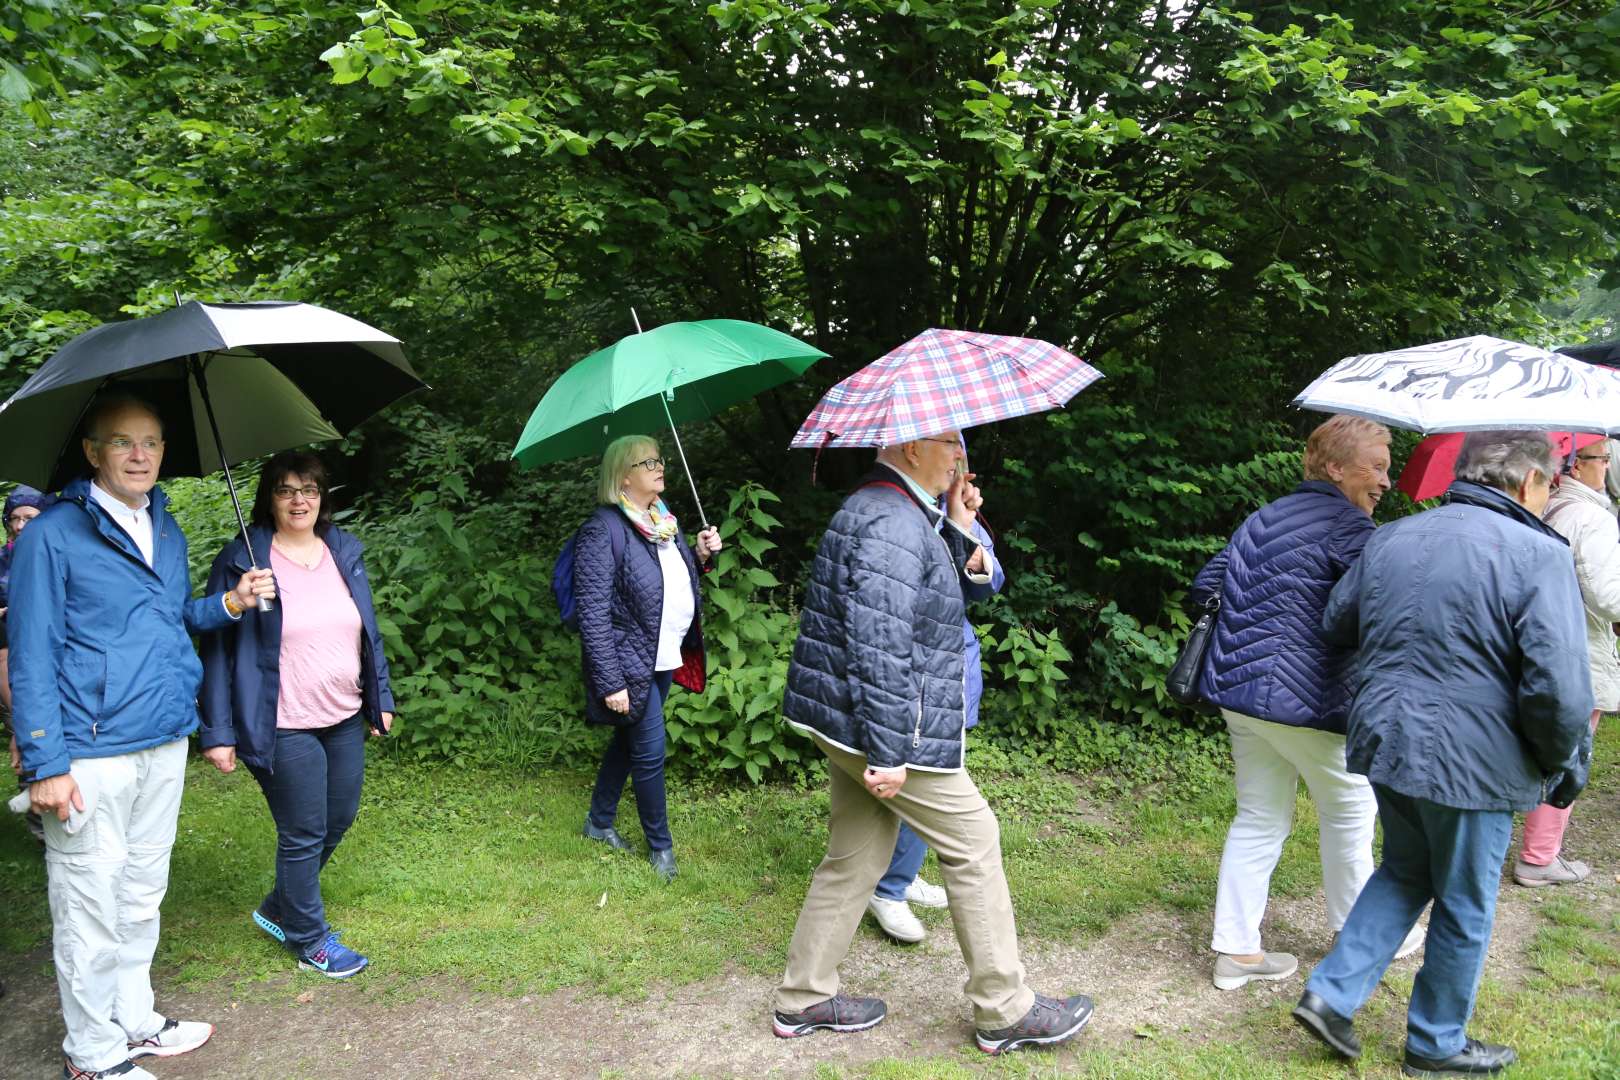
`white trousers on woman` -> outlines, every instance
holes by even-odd
[[[1347,772],[1344,736],[1262,720],[1222,709],[1231,738],[1234,761],[1237,811],[1228,834],[1219,871],[1212,948],[1219,953],[1244,955],[1262,952],[1260,926],[1268,900],[1269,882],[1289,835],[1299,779],[1303,778],[1318,811],[1320,855],[1330,930],[1339,931],[1374,867],[1372,848],[1377,803],[1366,777]]]
[[[155,1011],[149,974],[159,935],[159,907],[167,889],[169,865],[184,782],[187,742],[184,738],[163,745],[114,757],[75,759],[70,767],[86,803],[83,823],[71,835],[53,813],[44,815],[49,903],[53,921],[53,956],[65,1025],[64,1053],[75,1066],[89,1073],[116,1067],[128,1058],[128,1043],[148,1038],[162,1027],[166,1019]]]

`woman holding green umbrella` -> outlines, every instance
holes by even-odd
[[[663,500],[665,469],[656,441],[644,435],[626,435],[611,443],[603,456],[598,486],[599,509],[580,528],[575,538],[574,594],[580,632],[588,720],[616,729],[599,768],[583,835],[620,851],[631,849],[613,826],[626,779],[632,782],[652,867],[667,882],[677,873],[668,823],[664,779],[665,737],[663,702],[673,682],[696,692],[703,688],[705,674],[698,574],[722,546],[717,529],[707,526],[696,535],[696,557]]]

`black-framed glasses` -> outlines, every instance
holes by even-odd
[[[279,485],[272,489],[273,495],[278,499],[289,502],[296,495],[302,494],[306,501],[317,501],[321,496],[321,489],[317,486],[308,486],[296,487],[288,485]]]
[[[950,445],[960,448],[961,444],[960,439],[952,438],[927,437],[916,440]]]
[[[1613,455],[1605,453],[1600,455],[1576,454],[1577,460],[1586,461],[1602,461],[1606,463],[1610,462]]]
[[[650,471],[656,471],[665,469],[665,460],[661,457],[652,457],[636,462],[632,463],[631,468],[640,467]]]

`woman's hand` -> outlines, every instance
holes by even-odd
[[[603,699],[606,707],[611,711],[621,714],[629,714],[630,703],[627,689],[623,689],[607,696]]]
[[[391,727],[394,717],[394,713],[386,711],[380,713],[381,730],[374,728],[368,728],[369,734],[373,737],[380,737],[387,734],[391,731]]]
[[[235,749],[233,745],[209,747],[202,751],[202,756],[218,769],[222,774],[230,774],[236,766]]]
[[[722,543],[717,527],[710,526],[697,533],[695,547],[698,560],[706,563],[711,556],[722,549]]]
[[[907,778],[907,771],[904,767],[893,771],[879,771],[869,768],[864,771],[862,779],[865,786],[874,797],[881,799],[892,799],[904,784]]]
[[[244,609],[257,608],[260,598],[273,599],[276,595],[272,572],[268,569],[254,569],[244,574],[235,588],[234,593],[237,604]]]

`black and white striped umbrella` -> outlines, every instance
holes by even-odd
[[[1524,344],[1487,336],[1474,336],[1393,351],[1350,356],[1337,363],[1294,398],[1294,406],[1318,411],[1351,414],[1393,426],[1428,433],[1504,429],[1575,431],[1611,434],[1620,431],[1620,376],[1571,357]]]

